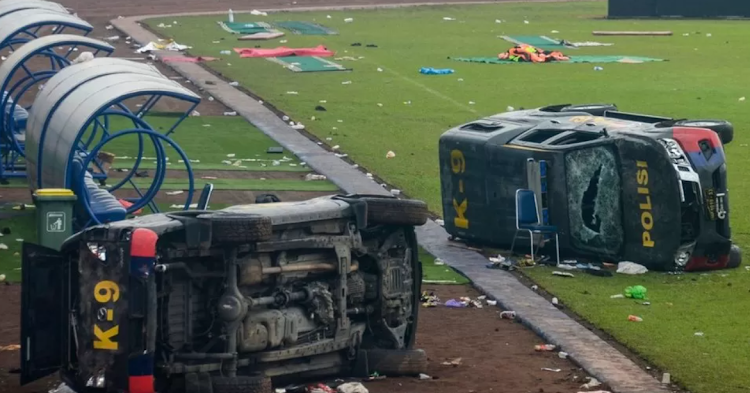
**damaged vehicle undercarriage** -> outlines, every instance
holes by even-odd
[[[566,104],[502,113],[458,126],[444,133],[440,140],[441,186],[446,231],[455,238],[510,247],[518,229],[516,192],[527,189],[535,195],[538,221],[533,224],[558,235],[560,252],[569,257],[612,262],[633,261],[653,270],[696,271],[738,267],[741,263],[741,250],[731,241],[726,161],[723,145],[732,142],[734,130],[729,122],[718,120],[685,120],[623,112],[609,104],[573,105]],[[543,236],[529,232],[535,248],[545,243]]]
[[[28,244],[24,244],[22,339],[22,383],[28,383],[59,369],[65,382],[80,391],[123,392],[270,392],[270,378],[288,375],[303,377],[338,374],[368,375],[372,370],[393,375],[410,375],[424,372],[427,356],[414,348],[421,283],[421,271],[414,227],[426,223],[427,207],[422,201],[352,195],[316,198],[308,201],[237,206],[214,212],[203,211],[157,214],[90,228],[69,239],[60,252]]]

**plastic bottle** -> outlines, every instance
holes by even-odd
[[[231,9],[229,9],[228,14],[228,21],[231,23],[235,22],[234,21],[234,17],[233,10]]]
[[[638,322],[642,322],[643,320],[642,318],[634,315],[629,315],[628,319],[629,321]]]
[[[535,347],[535,351],[544,352],[554,351],[556,348],[556,346],[551,344],[545,344],[543,345],[536,345]]]

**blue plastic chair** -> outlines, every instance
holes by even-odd
[[[532,261],[534,258],[534,234],[554,234],[555,238],[557,264],[559,265],[560,261],[559,248],[559,240],[556,226],[542,224],[539,218],[536,194],[532,190],[526,189],[518,189],[516,192],[516,229],[511,248],[511,253],[513,252],[516,240],[520,232],[528,232],[529,235]]]

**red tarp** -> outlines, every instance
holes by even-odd
[[[264,57],[275,57],[298,56],[315,56],[324,57],[333,56],[334,52],[329,50],[322,45],[312,48],[297,48],[279,47],[272,49],[237,48],[233,50],[239,54],[241,58]]]

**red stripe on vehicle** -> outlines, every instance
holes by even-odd
[[[154,386],[154,380],[153,376],[129,376],[129,389],[128,393],[155,393]]]
[[[695,152],[701,152],[698,142],[702,140],[708,139],[714,149],[723,149],[721,141],[718,135],[714,132],[712,130],[700,128],[680,127],[673,127],[673,131],[674,139],[678,141],[684,151],[688,153]]]
[[[156,255],[156,244],[159,236],[151,230],[143,228],[134,229],[131,240],[131,256],[138,257],[154,258]]]

